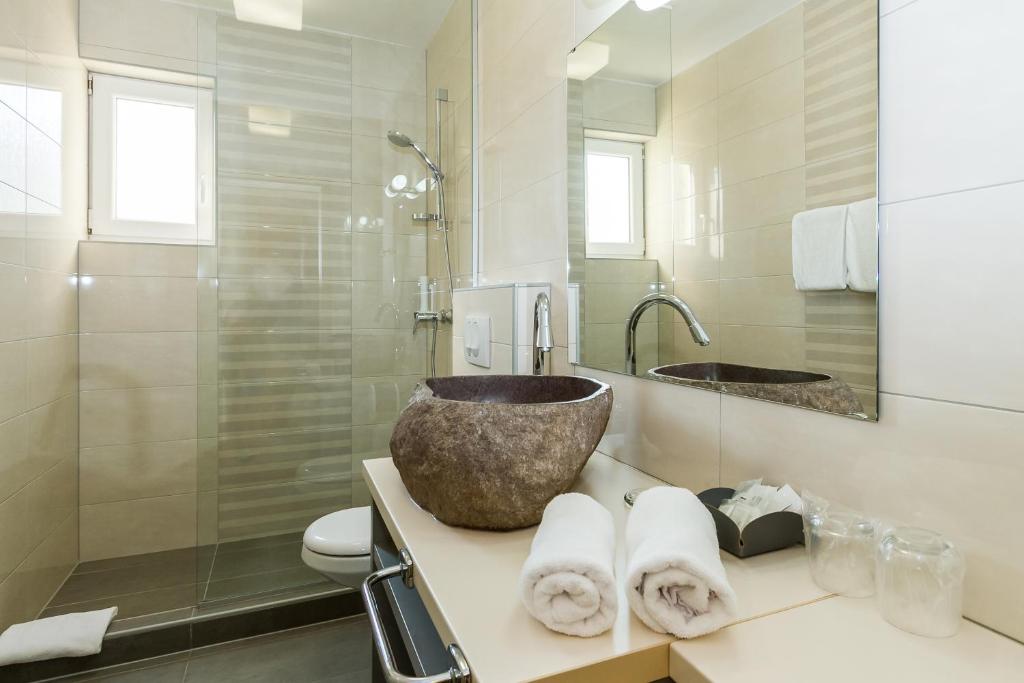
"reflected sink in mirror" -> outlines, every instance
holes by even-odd
[[[715,362],[672,364],[653,368],[647,372],[651,378],[726,393],[850,416],[864,416],[864,408],[854,392],[845,382],[827,374],[757,367]]]

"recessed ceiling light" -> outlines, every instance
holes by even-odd
[[[609,45],[590,40],[586,40],[578,46],[569,54],[567,62],[567,77],[574,80],[587,80],[609,64],[610,50]]]
[[[236,18],[241,21],[294,30],[302,30],[303,0],[233,0]]]
[[[670,0],[633,0],[640,10],[650,11],[658,8],[668,3]]]

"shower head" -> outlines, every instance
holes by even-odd
[[[397,130],[390,130],[387,135],[389,141],[397,147],[413,149],[419,156],[434,176],[438,183],[445,177],[440,169],[427,155],[420,146],[415,143],[411,138]]]

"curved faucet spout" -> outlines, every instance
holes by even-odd
[[[710,338],[686,302],[674,295],[662,293],[652,293],[641,298],[634,306],[627,320],[625,337],[626,341],[625,364],[625,373],[632,375],[636,375],[636,331],[641,317],[645,311],[658,304],[669,306],[678,312],[686,322],[694,342],[701,346],[708,346],[711,342]]]

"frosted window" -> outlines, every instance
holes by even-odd
[[[586,212],[588,240],[592,242],[609,243],[628,243],[631,239],[631,176],[630,161],[628,157],[594,153],[589,153],[586,157]]]
[[[118,98],[116,104],[114,183],[114,215],[117,220],[194,224],[196,219],[196,117],[194,108],[177,105]]]

